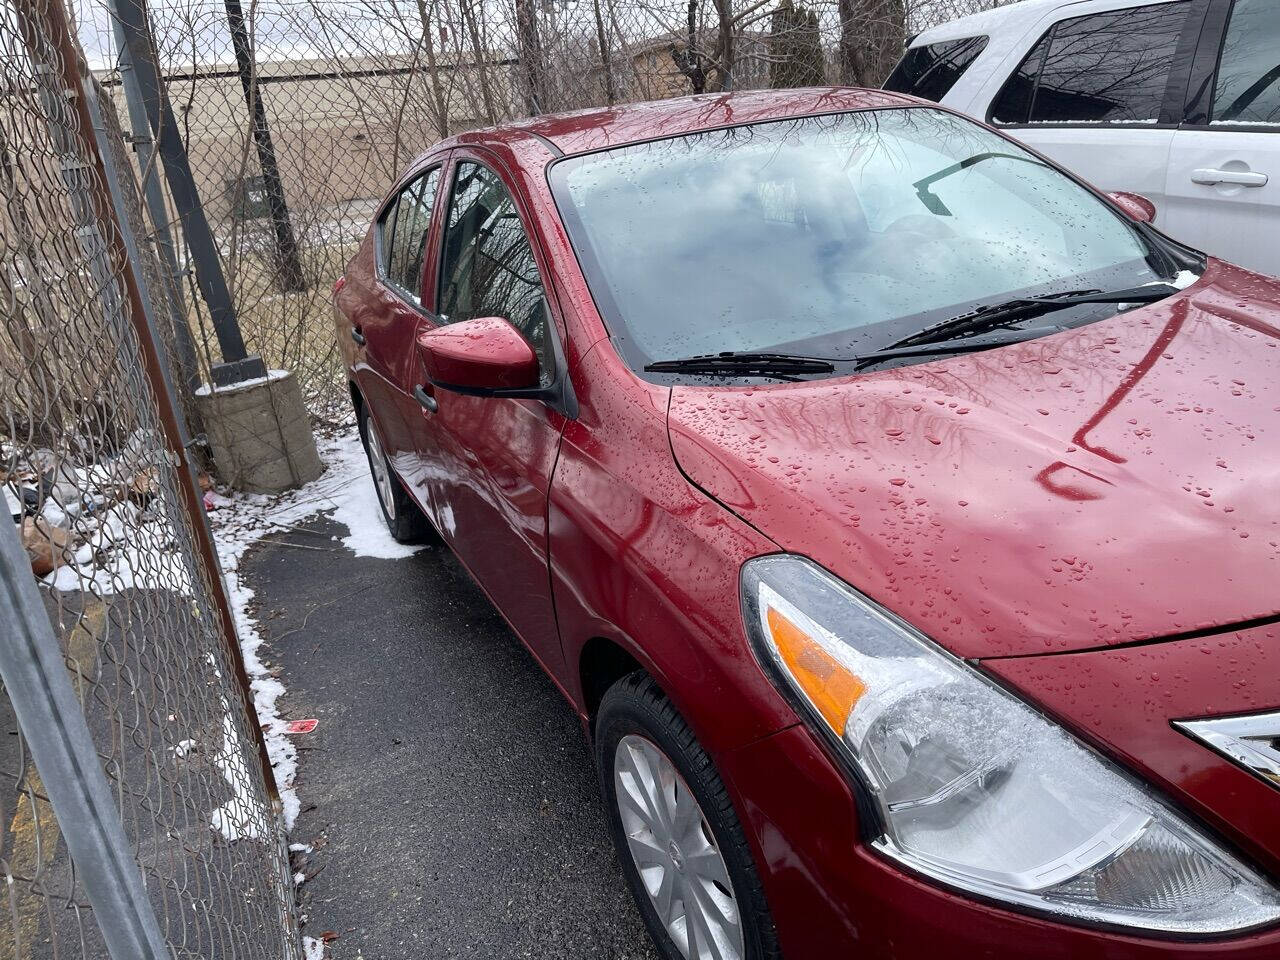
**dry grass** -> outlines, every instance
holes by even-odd
[[[276,268],[271,259],[254,252],[229,263],[228,279],[243,338],[249,351],[261,355],[269,368],[284,368],[294,372],[313,417],[320,422],[333,422],[347,417],[348,398],[341,373],[332,317],[332,286],[357,248],[354,243],[307,247],[301,252],[308,289],[298,292],[282,292],[276,283]],[[205,379],[210,364],[221,360],[218,345],[208,314],[202,307],[189,312]]]

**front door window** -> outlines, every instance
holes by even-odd
[[[467,161],[458,163],[444,237],[438,310],[443,321],[450,323],[480,317],[501,317],[512,323],[529,341],[538,357],[543,385],[549,384],[552,367],[548,346],[548,313],[544,289],[533,252],[514,200],[495,173],[478,163]]]

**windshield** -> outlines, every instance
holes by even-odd
[[[650,361],[729,351],[767,351],[843,359],[977,306],[1030,294],[1132,287],[1159,280],[1168,269],[1136,228],[1086,190],[1011,142],[971,122],[938,110],[912,107],[760,123],[633,145],[558,161],[550,171],[557,202],[611,336],[636,371]]]

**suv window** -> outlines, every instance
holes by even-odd
[[[943,98],[987,45],[988,39],[985,35],[941,42],[909,49],[884,84],[884,89],[909,94],[936,102]]]
[[[1273,0],[1236,0],[1223,44],[1215,90],[1212,121],[1218,123],[1255,123],[1280,125],[1280,6]]]
[[[529,340],[539,359],[544,384],[549,383],[551,368],[547,346],[548,311],[543,286],[530,243],[513,199],[494,172],[477,163],[464,161],[457,166],[444,237],[438,310],[444,323],[494,315],[508,320]]]
[[[417,304],[421,305],[420,287],[425,247],[440,169],[436,167],[413,181],[401,191],[384,217],[382,263],[384,276]]]
[[[1158,122],[1174,57],[1190,6],[1186,0],[1172,3],[1126,9],[1059,21],[1042,37],[1001,91],[993,107],[990,118],[997,123],[1056,122],[1141,123]]]

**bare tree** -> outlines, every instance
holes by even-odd
[[[524,91],[526,113],[536,115],[544,112],[548,103],[546,69],[539,32],[538,15],[534,0],[515,0],[515,17],[519,68]]]
[[[431,103],[436,129],[440,138],[448,137],[450,132],[449,113],[449,99],[441,81],[440,69],[433,32],[433,16],[427,0],[415,0],[420,20],[420,37],[421,49],[426,59],[428,80],[431,96]],[[406,95],[409,88],[406,84]]]
[[[793,5],[792,0],[783,0],[771,14],[770,25],[769,54],[770,87],[777,88],[815,86],[824,83],[824,67],[820,32],[815,12],[802,6]]]
[[[610,105],[615,104],[617,97],[617,93],[604,20],[601,9],[600,0],[593,0],[593,11],[596,25],[598,50],[601,62],[606,102]]]
[[[839,52],[839,73],[841,82],[852,85],[872,87],[880,85],[902,54],[905,40],[906,11],[903,0],[838,0],[840,23]]]

